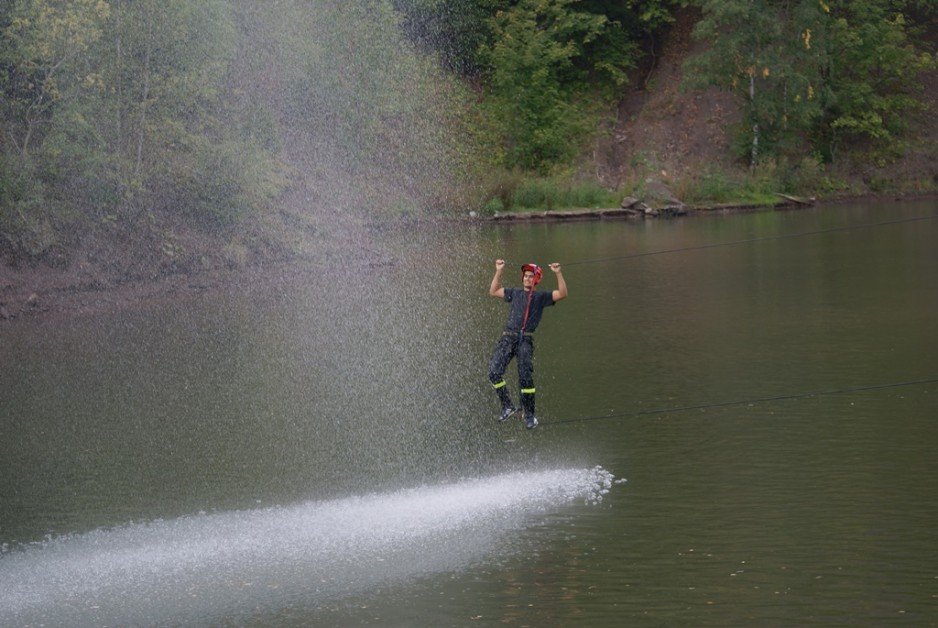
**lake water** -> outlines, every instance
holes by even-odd
[[[357,261],[206,296],[65,320],[20,321],[0,328],[0,625],[236,624],[241,625],[727,625],[936,624],[938,611],[938,202],[851,205],[646,222],[602,221],[565,224],[461,225],[374,234],[390,254],[390,265],[366,266]],[[510,260],[505,283],[517,286],[520,263],[562,261],[571,297],[547,311],[535,337],[539,428],[496,423],[497,405],[486,376],[488,358],[505,320],[506,305],[486,296],[496,256]],[[507,380],[518,394],[513,362]],[[556,286],[549,270],[541,287]]]

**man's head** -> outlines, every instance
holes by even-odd
[[[521,267],[522,277],[522,282],[525,289],[533,289],[540,281],[543,275],[542,270],[538,265],[531,263],[525,264]]]

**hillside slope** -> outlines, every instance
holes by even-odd
[[[732,130],[741,118],[738,104],[732,94],[713,88],[702,90],[689,90],[682,88],[684,62],[701,49],[701,45],[693,41],[691,33],[699,15],[696,11],[686,10],[678,13],[677,20],[664,39],[658,57],[652,60],[652,67],[639,69],[618,106],[616,123],[611,132],[601,141],[598,153],[598,170],[604,184],[616,186],[653,172],[666,178],[682,178],[712,164],[727,168],[735,167],[730,150]]]
[[[611,187],[629,186],[652,177],[675,186],[677,192],[691,178],[708,171],[719,171],[738,177],[746,176],[747,165],[733,156],[732,143],[742,119],[741,103],[732,93],[712,87],[704,90],[683,88],[684,62],[703,49],[704,44],[693,39],[692,31],[701,14],[695,8],[677,12],[675,22],[663,39],[659,53],[651,65],[638,71],[619,102],[615,123],[599,141],[591,169],[604,185]],[[874,163],[856,146],[854,154],[842,154],[823,174],[833,185],[828,189],[802,191],[825,197],[872,194],[928,194],[938,191],[938,125],[933,123],[938,107],[938,72],[930,72],[922,77],[921,99],[927,108],[908,119],[910,128],[904,153],[891,163]]]
[[[310,175],[281,197],[274,212],[263,220],[239,225],[233,233],[201,231],[159,214],[136,233],[106,223],[83,235],[68,253],[27,260],[0,253],[0,322],[47,312],[90,312],[160,296],[175,298],[187,293],[197,293],[248,273],[264,273],[281,262],[298,259],[328,260],[354,250],[361,265],[383,263],[385,252],[370,232],[342,223],[342,213],[321,215],[309,211],[332,173],[290,154],[286,160]],[[742,118],[739,100],[720,89],[690,90],[682,88],[685,61],[703,48],[690,36],[700,13],[683,9],[662,41],[657,56],[647,66],[638,70],[619,102],[615,119],[600,137],[595,151],[580,171],[609,188],[627,188],[645,184],[650,179],[662,182],[681,199],[689,184],[703,173],[716,170],[738,180],[747,176],[747,165],[732,157],[733,136]],[[938,107],[938,71],[922,77],[922,98],[928,109],[911,117],[907,150],[893,163],[873,164],[858,153],[853,159],[844,155],[822,172],[827,188],[801,191],[825,198],[862,195],[918,195],[938,192],[938,126],[933,123]],[[339,186],[339,191],[357,192],[357,186]],[[292,272],[280,265],[276,273]],[[334,196],[324,205],[335,205]],[[269,272],[262,281],[273,280]]]

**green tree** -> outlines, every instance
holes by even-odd
[[[909,113],[922,107],[915,93],[921,89],[919,78],[923,71],[935,67],[933,58],[929,53],[917,50],[908,37],[904,14],[896,10],[888,0],[831,0],[824,5],[829,11],[828,21],[824,24],[827,48],[821,70],[825,86],[824,110],[813,133],[820,153],[831,160],[842,145],[868,144],[881,157],[900,151]]]
[[[54,108],[65,100],[75,97],[85,89],[99,83],[101,78],[80,63],[81,57],[101,35],[102,27],[110,12],[109,4],[103,0],[22,0],[13,4],[6,14],[0,47],[0,65],[2,69],[3,104],[0,116],[4,122],[5,137],[24,158],[28,156],[40,132],[52,122]]]
[[[249,160],[260,157],[256,148],[238,136],[238,124],[231,124],[226,105],[228,71],[238,46],[237,33],[229,4],[220,0],[205,0],[195,3],[182,0],[138,0],[131,2],[117,0],[117,14],[101,57],[106,58],[114,94],[107,129],[123,167],[122,183],[138,207],[156,208],[160,206],[228,219],[245,212],[252,204],[251,193],[245,188],[241,170],[246,166],[239,153]]]
[[[101,79],[94,66],[87,63],[87,54],[100,38],[110,11],[108,3],[101,0],[77,0],[70,2],[51,0],[20,0],[5,3],[0,11],[0,244],[33,255],[45,254],[57,241],[56,233],[55,188],[48,183],[48,139],[70,123],[58,113],[67,109],[75,110],[86,95],[101,89]]]
[[[239,20],[247,37],[239,66],[263,80],[264,89],[241,89],[266,110],[274,111],[291,159],[298,163],[294,181],[332,212],[380,206],[405,210],[436,208],[459,195],[455,191],[475,158],[475,143],[467,120],[471,97],[468,88],[446,72],[433,56],[421,52],[402,31],[402,15],[395,11],[390,0],[355,0],[337,3],[282,2],[275,13],[251,0],[239,2]],[[256,109],[243,98],[245,109]]]
[[[838,147],[848,144],[870,143],[880,153],[897,151],[907,113],[920,106],[914,94],[921,70],[935,66],[931,55],[916,50],[907,36],[905,19],[893,0],[705,0],[702,4],[704,14],[695,31],[696,37],[709,42],[709,49],[687,65],[697,84],[713,84],[733,90],[744,101],[746,126],[741,135],[750,164],[754,166],[763,154],[812,151],[831,161]],[[735,27],[746,23],[745,30]]]
[[[653,56],[657,53],[655,40],[659,33],[674,21],[673,7],[683,3],[664,0],[582,0],[576,4],[578,10],[604,17],[607,23],[598,36],[585,44],[583,57],[578,63],[590,70],[591,79],[598,79],[599,84],[612,90],[612,94],[627,82],[626,71],[634,67],[638,58],[643,55]]]
[[[410,39],[441,57],[445,65],[485,89],[483,131],[501,138],[497,162],[514,167],[544,171],[573,157],[598,126],[597,112],[612,102],[644,49],[654,55],[654,37],[673,20],[673,7],[686,4],[680,0],[467,0],[395,0],[394,4],[404,15],[403,25]]]
[[[407,36],[420,45],[422,49],[438,54],[448,69],[464,77],[476,77],[479,71],[478,50],[491,39],[489,20],[496,11],[509,8],[511,2],[504,0],[394,0],[394,7],[403,15],[402,26]]]
[[[706,0],[702,3],[703,17],[694,30],[695,37],[710,44],[705,52],[687,64],[691,85],[715,85],[734,91],[744,104],[744,127],[741,134],[741,145],[750,165],[754,167],[765,154],[771,154],[797,139],[817,114],[819,88],[817,50],[811,43],[816,24],[823,10],[817,0]]]
[[[604,16],[577,11],[572,8],[574,0],[523,0],[509,10],[498,12],[492,20],[493,43],[483,48],[482,52],[488,72],[487,109],[497,122],[499,131],[505,142],[505,166],[544,171],[576,154],[583,136],[588,134],[594,122],[580,98],[588,71],[574,63],[584,55],[584,47],[597,38],[609,22]]]
[[[83,218],[86,227],[100,217],[152,217],[153,210],[226,220],[263,207],[279,188],[276,161],[268,147],[246,131],[241,112],[232,108],[231,69],[240,43],[229,0],[110,0],[19,0],[0,13],[4,37],[0,43],[0,123],[4,132],[0,141],[0,230],[16,234],[13,244],[35,254],[54,239],[29,237],[29,231],[50,234],[54,223],[61,231]]]

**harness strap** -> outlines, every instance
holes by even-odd
[[[524,317],[520,330],[523,333],[525,328],[528,320],[530,309],[533,298],[534,291],[532,288],[528,293],[527,303],[526,305]]]

